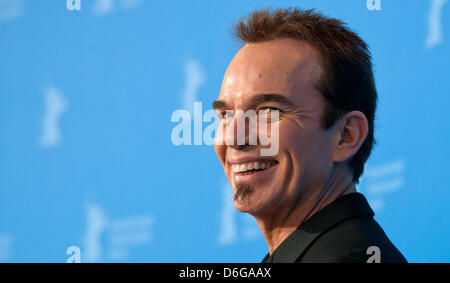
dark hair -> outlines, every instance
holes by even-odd
[[[371,55],[365,42],[355,33],[346,27],[346,24],[339,20],[327,17],[313,10],[302,10],[295,8],[273,10],[263,9],[254,11],[247,17],[238,21],[234,28],[235,35],[246,43],[255,43],[287,38],[303,41],[311,45],[319,51],[323,72],[317,86],[325,100],[325,106],[322,118],[322,127],[327,129],[334,125],[336,121],[346,113],[355,110],[361,111],[367,117],[369,128],[367,137],[356,154],[351,159],[349,165],[353,172],[353,179],[357,184],[364,169],[364,164],[367,160],[375,143],[374,134],[374,123],[377,100],[377,93],[372,70]]]

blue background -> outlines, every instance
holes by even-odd
[[[176,123],[171,122],[171,114],[195,100],[203,102],[203,111],[210,109],[211,102],[217,97],[225,69],[240,45],[231,36],[231,24],[255,8],[296,6],[303,8],[316,8],[326,14],[343,20],[370,45],[379,96],[376,131],[377,144],[358,189],[369,199],[380,223],[390,238],[411,262],[450,262],[450,208],[449,164],[450,24],[450,3],[441,4],[440,21],[443,38],[429,45],[430,23],[438,17],[432,13],[432,1],[381,1],[381,10],[368,10],[365,0],[341,1],[324,0],[308,1],[169,1],[81,0],[81,11],[68,11],[65,0],[0,0],[0,262],[65,262],[70,256],[65,253],[69,246],[79,246],[83,262],[259,262],[268,250],[253,218],[234,210],[231,203],[231,190],[212,146],[174,146],[170,137]]]

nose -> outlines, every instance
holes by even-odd
[[[245,151],[249,151],[256,147],[258,142],[257,131],[257,121],[256,112],[253,110],[241,111],[243,110],[237,110],[231,121],[227,124],[226,128],[225,139],[227,145],[232,148],[238,150]]]

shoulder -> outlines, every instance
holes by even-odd
[[[311,245],[302,258],[301,262],[366,262],[377,252],[380,257],[380,262],[406,262],[406,260],[390,240],[377,222],[371,217],[362,217],[349,219],[335,225],[320,235]]]

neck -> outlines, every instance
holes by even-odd
[[[344,173],[338,174],[335,172],[334,176],[330,177],[323,185],[314,186],[310,189],[305,189],[304,192],[289,205],[282,205],[282,208],[271,212],[270,215],[254,215],[258,225],[264,236],[271,255],[283,241],[303,223],[313,215],[326,206],[338,198],[342,196],[356,191],[355,185],[351,177]],[[318,187],[322,188],[317,190]]]

